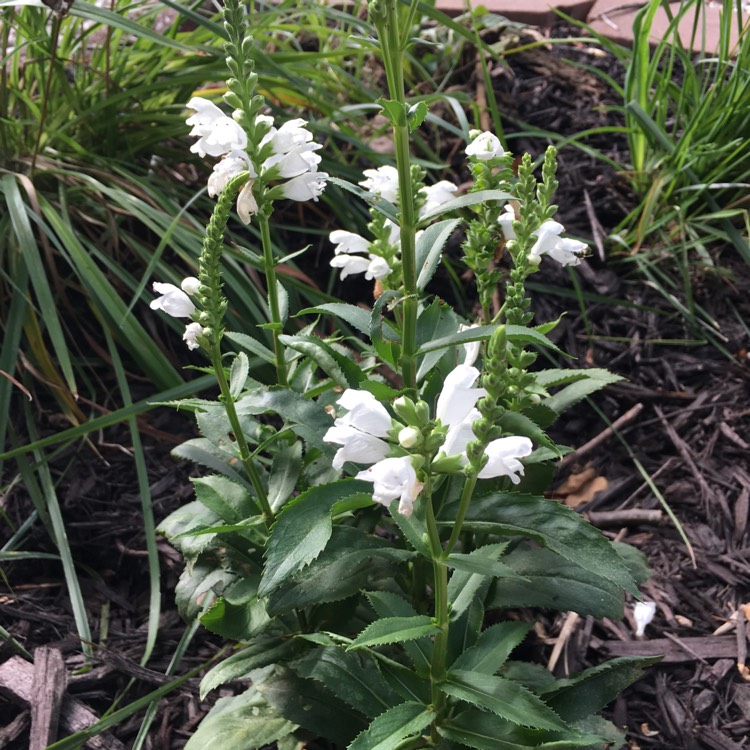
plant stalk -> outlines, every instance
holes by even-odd
[[[288,375],[284,349],[279,339],[281,333],[283,329],[283,323],[281,316],[274,256],[271,242],[269,221],[267,217],[260,214],[257,219],[260,227],[264,267],[266,279],[274,350],[276,365],[277,379],[279,384],[286,387],[288,383]]]
[[[449,555],[455,546],[459,538],[462,528],[473,494],[479,474],[475,471],[466,477],[457,513],[450,538],[445,548],[445,556]]]

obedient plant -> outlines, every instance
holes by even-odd
[[[184,341],[205,354],[215,370],[220,399],[179,402],[194,412],[202,435],[175,451],[210,468],[211,473],[194,480],[196,499],[166,519],[160,528],[188,560],[176,594],[183,615],[240,644],[237,651],[208,672],[201,685],[202,695],[231,680],[247,680],[244,692],[219,700],[188,743],[188,748],[300,748],[315,737],[327,747],[355,750],[569,748],[599,748],[619,739],[617,730],[595,714],[640,674],[648,660],[621,658],[563,679],[518,659],[515,652],[533,628],[529,607],[551,608],[599,617],[621,618],[625,593],[635,596],[648,571],[636,551],[609,541],[576,513],[542,495],[563,450],[545,431],[565,410],[616,378],[603,370],[539,369],[535,361],[541,348],[561,354],[546,336],[555,323],[534,326],[525,280],[544,262],[577,264],[586,245],[561,236],[564,228],[554,220],[555,153],[548,150],[538,180],[527,154],[514,173],[512,157],[493,133],[468,133],[465,153],[474,184],[463,195],[447,180],[425,185],[425,172],[410,161],[410,133],[425,119],[425,103],[411,105],[405,98],[401,62],[408,41],[396,0],[373,0],[370,6],[390,92],[378,102],[392,126],[396,164],[367,170],[359,186],[336,181],[369,203],[369,239],[340,227],[331,232],[332,264],[344,279],[362,273],[363,307],[333,302],[297,312],[312,323],[289,327],[269,229],[276,200],[317,200],[328,178],[318,170],[320,146],[302,118],[275,125],[255,87],[252,50],[239,0],[226,0],[228,80],[224,108],[199,96],[189,102],[192,151],[214,163],[207,190],[217,198],[200,257],[199,275],[177,286],[156,283],[153,308],[188,320]],[[224,231],[234,209],[242,221],[257,224],[266,279],[272,351],[243,331],[231,335],[240,352],[226,349],[221,264]],[[429,289],[447,240],[461,237],[462,257],[475,278],[481,310],[476,321],[463,320]],[[276,377],[270,384],[253,378],[251,356],[274,364]],[[337,317],[341,331],[328,339],[317,333],[316,318]]]

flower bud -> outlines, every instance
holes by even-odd
[[[417,445],[422,442],[422,435],[420,431],[413,427],[404,427],[398,434],[398,441],[401,446],[406,449],[409,449]]]
[[[181,289],[187,294],[192,296],[198,293],[200,289],[201,283],[199,279],[195,277],[186,277],[181,283]]]
[[[418,422],[416,406],[413,400],[405,396],[401,396],[394,401],[393,406],[395,412],[402,420],[408,424],[417,424]]]

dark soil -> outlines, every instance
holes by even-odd
[[[567,273],[548,264],[534,280],[537,321],[568,315],[555,332],[560,346],[581,366],[603,366],[625,377],[567,419],[556,438],[577,449],[599,435],[603,440],[566,461],[557,478],[560,500],[574,505],[611,537],[634,545],[646,554],[655,574],[643,589],[658,611],[643,640],[634,639],[631,614],[622,622],[577,619],[542,615],[538,641],[545,662],[558,640],[563,647],[554,670],[560,675],[602,662],[613,655],[668,654],[609,708],[608,716],[627,728],[629,748],[709,750],[747,749],[750,732],[750,671],[746,666],[750,611],[750,562],[748,520],[750,501],[750,372],[747,334],[733,310],[750,320],[750,278],[729,250],[716,258],[728,273],[695,272],[692,282],[697,301],[718,324],[712,335],[724,349],[696,342],[705,339],[705,330],[689,327],[666,298],[630,274],[627,258],[605,257],[592,242],[593,254],[575,275],[588,300],[582,311],[573,297],[550,287],[571,288]],[[122,706],[158,687],[185,629],[174,608],[173,589],[183,561],[165,542],[160,541],[163,611],[156,650],[145,672],[137,666],[144,649],[149,596],[141,506],[127,431],[121,426],[56,457],[52,468],[96,643],[97,667],[71,678],[69,692],[102,716],[117,696]],[[508,57],[509,68],[494,71],[493,78],[513,150],[541,154],[548,143],[542,138],[512,137],[525,123],[568,135],[602,124],[619,124],[610,90],[592,73],[562,61],[565,57],[619,77],[616,62],[579,42],[574,47],[542,47]],[[43,645],[60,649],[71,669],[83,662],[59,562],[47,560],[26,560],[5,564],[0,623],[30,652]],[[560,216],[567,230],[583,237],[606,236],[634,204],[627,187],[613,170],[573,146],[560,150]],[[193,435],[191,423],[171,410],[159,409],[143,418],[146,458],[157,521],[191,498],[190,467],[169,456],[170,447]],[[182,747],[208,706],[199,702],[194,678],[161,701],[147,746],[164,750]],[[201,628],[191,640],[177,671],[181,674],[213,657],[224,645]],[[28,496],[17,485],[2,500],[3,511],[16,528],[33,510]],[[3,744],[3,728],[20,714],[15,705],[0,698],[0,747],[21,749],[29,744],[25,732]],[[617,161],[626,159],[626,144],[614,133],[587,142]],[[37,521],[24,548],[55,552],[43,525]],[[141,723],[141,714],[117,726],[113,733],[129,746]],[[677,279],[668,248],[655,248],[652,257]],[[39,430],[55,431],[54,416],[39,409]],[[608,435],[602,415],[612,422],[627,414],[617,436]],[[482,87],[469,60],[466,75],[471,92]],[[582,502],[564,481],[572,476],[581,485]],[[9,646],[2,645],[2,661],[13,655]],[[648,517],[635,511],[658,511]]]

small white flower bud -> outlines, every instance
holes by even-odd
[[[200,289],[201,283],[199,279],[195,277],[186,277],[181,283],[181,289],[187,294],[192,296],[198,293]]]
[[[652,601],[645,602],[637,602],[634,607],[634,617],[636,625],[636,629],[635,633],[636,637],[643,637],[646,626],[653,620],[656,610],[656,603]]]
[[[413,427],[406,427],[400,431],[398,435],[398,440],[401,447],[408,449],[414,447],[419,442],[422,437],[420,431]]]

